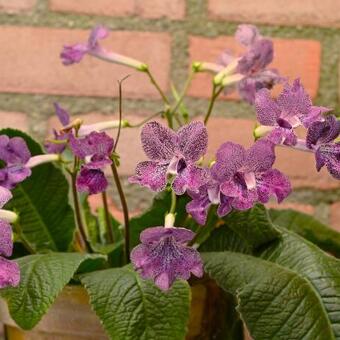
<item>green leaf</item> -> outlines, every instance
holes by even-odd
[[[278,210],[270,209],[269,212],[274,224],[276,224],[287,229],[291,230],[315,244],[319,246],[323,250],[333,253],[335,256],[340,257],[340,233],[329,227],[325,225],[313,217],[309,215],[296,211],[288,209],[286,210]]]
[[[55,251],[67,251],[72,241],[75,228],[74,217],[72,209],[68,202],[69,185],[61,170],[50,164],[44,164],[33,169],[32,176],[17,186],[13,193],[13,198],[6,207],[19,213],[20,218],[19,223],[25,239],[34,250],[39,252],[47,249]],[[37,143],[27,135],[17,130],[6,129],[0,131],[0,134],[6,134],[11,137],[18,136],[24,138],[33,156],[44,153],[38,143]]]
[[[340,339],[340,261],[324,253],[314,245],[292,232],[279,228],[282,234],[281,238],[261,248],[257,254],[260,258],[230,251],[210,253],[204,253],[203,257],[205,262],[207,272],[224,289],[237,296],[239,303],[238,309],[247,325],[253,338],[262,340],[277,339],[304,339],[309,340]]]
[[[168,192],[164,192],[156,196],[151,207],[145,212],[138,216],[131,219],[130,222],[130,249],[140,243],[139,238],[141,232],[145,229],[151,227],[164,225],[164,218],[166,214],[169,210],[171,205],[171,194]],[[184,221],[187,214],[185,208],[186,203],[188,202],[188,198],[184,196],[179,196],[181,197],[177,197],[176,214],[176,218],[175,225],[180,226]]]
[[[189,317],[190,295],[190,289],[187,283],[183,281],[177,281],[169,292],[165,293],[159,290],[151,281],[141,280],[137,273],[126,267],[95,272],[81,276],[81,280],[90,295],[90,300],[92,307],[101,320],[106,331],[112,340],[132,340],[136,339],[143,340],[179,340],[185,338],[187,321]]]
[[[257,204],[251,209],[244,211],[234,211],[229,214],[223,219],[228,226],[236,233],[248,243],[251,247],[255,249],[280,237],[280,233],[275,227],[272,222],[266,209],[263,205]]]
[[[84,265],[88,261],[96,261],[103,256],[93,255],[88,255],[77,253],[51,253],[47,254],[30,255],[16,260],[20,266],[21,276],[20,286],[13,288],[9,288],[1,290],[0,294],[7,300],[9,311],[13,319],[22,329],[31,329],[38,323],[67,283],[69,282],[80,265]]]

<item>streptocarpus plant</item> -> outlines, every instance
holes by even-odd
[[[62,126],[45,143],[46,154],[39,145],[24,133],[9,128],[0,132],[0,208],[12,197],[5,210],[0,210],[0,280],[1,294],[7,301],[11,316],[22,329],[31,329],[37,324],[66,284],[83,285],[90,295],[91,304],[111,339],[184,339],[187,332],[191,299],[190,286],[217,284],[225,293],[220,293],[219,302],[228,303],[232,313],[222,315],[217,306],[213,327],[209,329],[208,339],[242,339],[244,323],[254,339],[340,339],[340,263],[336,258],[340,253],[340,235],[309,216],[293,211],[266,210],[264,206],[272,197],[281,203],[292,191],[289,178],[275,167],[276,149],[282,147],[314,154],[318,171],[324,166],[337,181],[340,177],[340,121],[325,108],[313,105],[300,80],[290,81],[269,66],[274,57],[273,43],[252,25],[239,25],[235,38],[245,47],[243,55],[235,56],[223,52],[217,62],[194,62],[186,85],[180,94],[174,88],[174,99],[162,91],[147,64],[103,49],[101,40],[109,37],[109,31],[103,26],[94,27],[87,42],[65,46],[61,53],[62,62],[66,65],[78,64],[83,58],[94,57],[109,62],[125,65],[145,74],[156,88],[164,102],[164,107],[141,123],[133,125],[122,117],[122,81],[119,85],[120,95],[119,116],[114,119],[89,125],[69,114],[66,109],[55,103],[55,110]],[[213,160],[207,160],[208,132],[206,127],[219,94],[235,90],[254,108],[258,122],[254,130],[255,142],[248,149],[227,139],[217,150]],[[116,151],[120,136],[125,130],[142,126],[141,141],[146,157],[136,165],[136,172],[128,181],[157,193],[152,207],[138,216],[129,217],[129,207],[119,173],[119,155]],[[186,92],[192,78],[199,72],[213,72],[211,99],[204,118],[189,118],[184,104]],[[108,190],[111,180],[120,200],[124,216],[123,221],[117,221],[110,213],[108,207]],[[104,206],[93,213],[86,199],[92,194],[101,194]],[[283,83],[283,90],[277,98],[273,98],[270,89],[278,83]],[[304,140],[296,135],[296,127],[303,127],[306,131]],[[13,260],[4,259],[12,254],[11,222],[13,226],[14,238]],[[113,139],[107,130],[114,130]]]

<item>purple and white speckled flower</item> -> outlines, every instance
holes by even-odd
[[[79,191],[94,194],[105,191],[108,185],[108,182],[102,169],[106,166],[112,164],[112,161],[110,157],[113,151],[114,143],[113,139],[104,132],[92,132],[84,138],[75,138],[71,133],[69,141],[70,147],[74,155],[80,159],[84,160],[85,164],[83,165],[77,178],[77,187]]]
[[[293,129],[301,125],[302,125],[308,128],[313,122],[324,120],[323,113],[330,111],[328,108],[313,106],[310,97],[303,87],[299,79],[296,79],[291,86],[287,83],[282,92],[277,99],[272,98],[269,91],[266,89],[262,89],[256,94],[255,105],[258,120],[263,126],[267,126],[269,133],[267,138],[275,144],[296,145],[297,139]]]
[[[267,69],[267,66],[273,61],[274,51],[272,41],[261,36],[257,28],[252,25],[239,25],[234,38],[247,49],[240,57],[236,58],[226,50],[221,56],[219,62],[225,68],[215,77],[215,81],[220,79],[224,85],[230,84],[236,81],[239,93],[244,100],[252,104],[254,103],[256,92],[264,88],[272,88],[275,84],[280,83],[284,80],[275,69]],[[238,77],[235,75],[241,75]]]
[[[116,53],[110,52],[105,49],[100,45],[99,41],[108,37],[109,33],[109,29],[101,25],[97,25],[91,32],[89,37],[87,43],[80,43],[72,45],[65,45],[60,55],[60,59],[61,58],[64,65],[68,66],[80,62],[87,54],[106,61],[123,65],[134,68],[141,71],[145,71],[147,69],[147,65],[137,60]]]
[[[18,264],[16,262],[8,260],[4,257],[8,257],[12,255],[13,247],[12,234],[12,230],[9,222],[13,221],[17,218],[15,214],[11,212],[6,210],[2,210],[3,206],[13,197],[10,192],[7,188],[0,187],[0,289],[10,286],[14,287],[18,285],[20,280],[20,272]]]
[[[136,183],[149,188],[154,191],[161,191],[165,189],[167,182],[168,175],[176,176],[172,183],[173,190],[179,195],[184,194],[186,190],[198,191],[199,187],[204,184],[207,179],[207,174],[205,169],[198,167],[195,163],[206,153],[208,138],[207,131],[203,123],[196,121],[184,126],[177,132],[163,126],[154,120],[144,126],[141,134],[141,138],[144,151],[150,160],[139,163],[136,168],[136,174],[128,179],[132,183]]]
[[[31,175],[31,169],[25,165],[30,160],[31,154],[24,140],[20,137],[16,137],[10,138],[6,135],[0,135],[0,160],[4,162],[5,166],[0,170],[0,186],[10,189],[14,188],[17,184],[21,182]]]
[[[316,122],[312,124],[308,130],[306,140],[306,147],[315,152],[316,163],[316,167],[319,172],[323,166],[326,166],[330,174],[336,179],[340,179],[340,143],[334,141],[339,137],[340,131],[340,123],[334,115],[330,115],[322,122]]]
[[[264,140],[259,140],[252,147],[246,150],[241,145],[230,142],[224,143],[217,152],[216,161],[211,170],[212,176],[220,185],[220,189],[222,194],[231,199],[230,203],[233,208],[240,210],[245,210],[250,208],[258,201],[262,203],[267,203],[271,195],[275,195],[280,203],[291,191],[290,183],[286,176],[276,169],[271,169],[275,159],[274,146],[271,142]]]
[[[152,227],[143,231],[140,236],[141,244],[135,247],[131,253],[131,261],[136,269],[144,279],[152,279],[159,288],[165,291],[169,289],[176,279],[188,280],[191,274],[201,278],[203,274],[203,265],[198,251],[188,246],[187,243],[193,239],[195,235],[192,231],[184,228],[178,228],[172,227],[168,228],[162,227]]]

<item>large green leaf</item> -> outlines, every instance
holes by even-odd
[[[279,227],[282,234],[281,238],[261,248],[257,253],[257,257],[230,251],[207,253],[203,255],[207,271],[217,282],[221,287],[237,296],[239,303],[238,308],[254,339],[304,339],[309,340],[340,339],[340,261],[327,255],[315,246],[294,233]]]
[[[74,274],[80,266],[86,267],[86,261],[97,261],[103,256],[97,255],[89,255],[77,253],[50,253],[46,254],[30,255],[16,260],[20,267],[21,276],[20,285],[15,288],[6,288],[0,292],[1,296],[7,300],[9,311],[11,316],[20,327],[24,329],[32,329],[40,320],[47,311],[66,284],[70,281]]]
[[[189,316],[190,296],[190,289],[187,283],[182,281],[177,281],[169,292],[165,293],[159,290],[151,281],[141,280],[137,273],[126,267],[95,272],[81,276],[81,280],[89,294],[92,307],[101,320],[106,331],[112,340],[132,340],[136,339],[143,340],[179,340],[185,338],[187,324]]]
[[[236,233],[248,243],[252,247],[255,249],[271,241],[280,237],[280,232],[274,226],[266,209],[263,205],[257,204],[252,208],[248,210],[244,211],[234,211],[226,216],[224,219],[225,223]]]
[[[166,214],[169,210],[171,205],[171,194],[167,191],[156,196],[151,207],[145,212],[140,215],[135,217],[130,220],[130,247],[132,248],[140,242],[139,239],[140,234],[144,229],[155,226],[164,226],[164,218]],[[176,216],[176,226],[181,226],[184,220],[187,215],[186,213],[185,206],[188,201],[187,197],[183,196],[177,198]]]
[[[66,179],[62,172],[52,164],[44,164],[33,169],[32,176],[20,184],[13,191],[13,198],[8,205],[8,208],[17,211],[20,217],[19,222],[24,238],[35,251],[39,251],[48,249],[55,251],[67,251],[72,241],[75,228],[74,217],[72,209],[68,202],[69,187]],[[0,134],[8,134],[10,137],[17,136],[24,138],[27,143],[32,155],[43,154],[41,146],[27,135],[19,131],[7,129],[0,131]]]
[[[329,227],[325,225],[313,217],[309,215],[296,211],[290,209],[284,210],[278,210],[270,209],[269,212],[274,224],[276,224],[280,226],[293,231],[310,241],[318,245],[322,249],[329,252],[333,253],[335,256],[340,257],[340,233]]]

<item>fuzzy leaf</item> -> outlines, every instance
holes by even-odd
[[[137,273],[126,267],[95,272],[81,276],[81,280],[89,294],[92,307],[101,320],[106,331],[112,340],[132,340],[136,339],[143,340],[179,340],[185,338],[187,321],[189,317],[190,295],[190,289],[187,283],[183,281],[177,281],[169,292],[165,293],[159,290],[151,281],[141,280]]]

